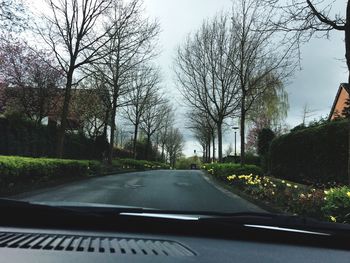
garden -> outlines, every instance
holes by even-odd
[[[266,130],[264,137],[272,139],[261,144],[259,152],[262,161],[261,166],[251,165],[240,166],[239,164],[228,163],[222,164],[206,164],[202,166],[207,172],[231,187],[234,191],[247,197],[254,202],[262,203],[275,211],[315,218],[332,222],[350,223],[350,188],[348,184],[347,167],[348,151],[347,122],[344,119],[305,127],[299,127],[284,135],[274,138],[274,136],[266,136]]]
[[[260,168],[252,166],[241,167],[233,163],[231,169],[229,164],[206,164],[201,167],[216,178],[223,181],[229,185],[235,190],[248,196],[252,199],[258,202],[263,202],[266,206],[274,209],[274,211],[310,217],[322,220],[326,220],[331,222],[350,223],[350,187],[344,186],[336,187],[328,189],[326,188],[318,188],[286,180],[275,178],[271,176],[265,176],[259,173]]]

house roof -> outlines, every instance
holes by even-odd
[[[332,120],[331,119],[334,113],[335,109],[335,108],[339,99],[339,97],[341,93],[342,89],[344,89],[349,95],[350,97],[350,85],[346,83],[341,83],[339,87],[333,103],[328,119],[328,120]]]

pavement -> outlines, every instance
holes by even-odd
[[[11,198],[19,200],[38,202],[76,202],[106,204],[143,207],[169,210],[184,211],[196,211],[235,212],[264,212],[264,210],[215,184],[206,174],[201,171],[195,170],[149,170],[151,171],[136,172],[98,177],[92,178],[63,185],[26,193],[11,197]]]

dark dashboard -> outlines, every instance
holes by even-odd
[[[2,213],[0,217],[0,261],[5,263],[20,262],[36,263],[45,262],[72,262],[76,263],[103,262],[265,262],[349,262],[350,254],[350,228],[344,225],[315,222],[307,219],[281,215],[261,214],[206,215],[174,214],[164,211],[146,211],[135,209],[64,207],[56,207],[8,202],[1,202],[0,207]]]

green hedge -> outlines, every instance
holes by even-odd
[[[293,181],[310,184],[342,183],[347,183],[347,177],[348,141],[348,125],[346,120],[329,122],[325,124],[292,132],[274,139],[271,143],[269,157],[269,172],[275,177],[288,179]]]
[[[29,120],[14,116],[8,118],[0,117],[0,155],[37,157],[52,157],[55,155],[57,132],[56,126],[47,126],[35,123]],[[108,142],[104,139],[100,137],[95,140],[87,138],[84,134],[77,134],[67,133],[65,138],[64,155],[63,157],[69,159],[102,159],[103,152],[108,148]]]
[[[20,157],[10,156],[0,156],[0,188],[4,188],[18,184],[36,183],[37,182],[68,178],[83,177],[100,172],[101,164],[96,161],[85,161],[57,159]]]
[[[128,169],[132,168],[133,169],[143,170],[148,169],[170,169],[170,166],[167,164],[162,163],[158,162],[148,161],[143,160],[127,159],[114,159],[112,165],[115,168]]]
[[[256,175],[262,175],[263,173],[262,169],[259,167],[255,165],[249,165],[241,166],[240,164],[236,164],[215,163],[211,164],[206,164],[201,167],[206,170],[210,173],[215,176],[223,179],[226,180],[226,177],[230,175],[247,175],[251,174]]]

